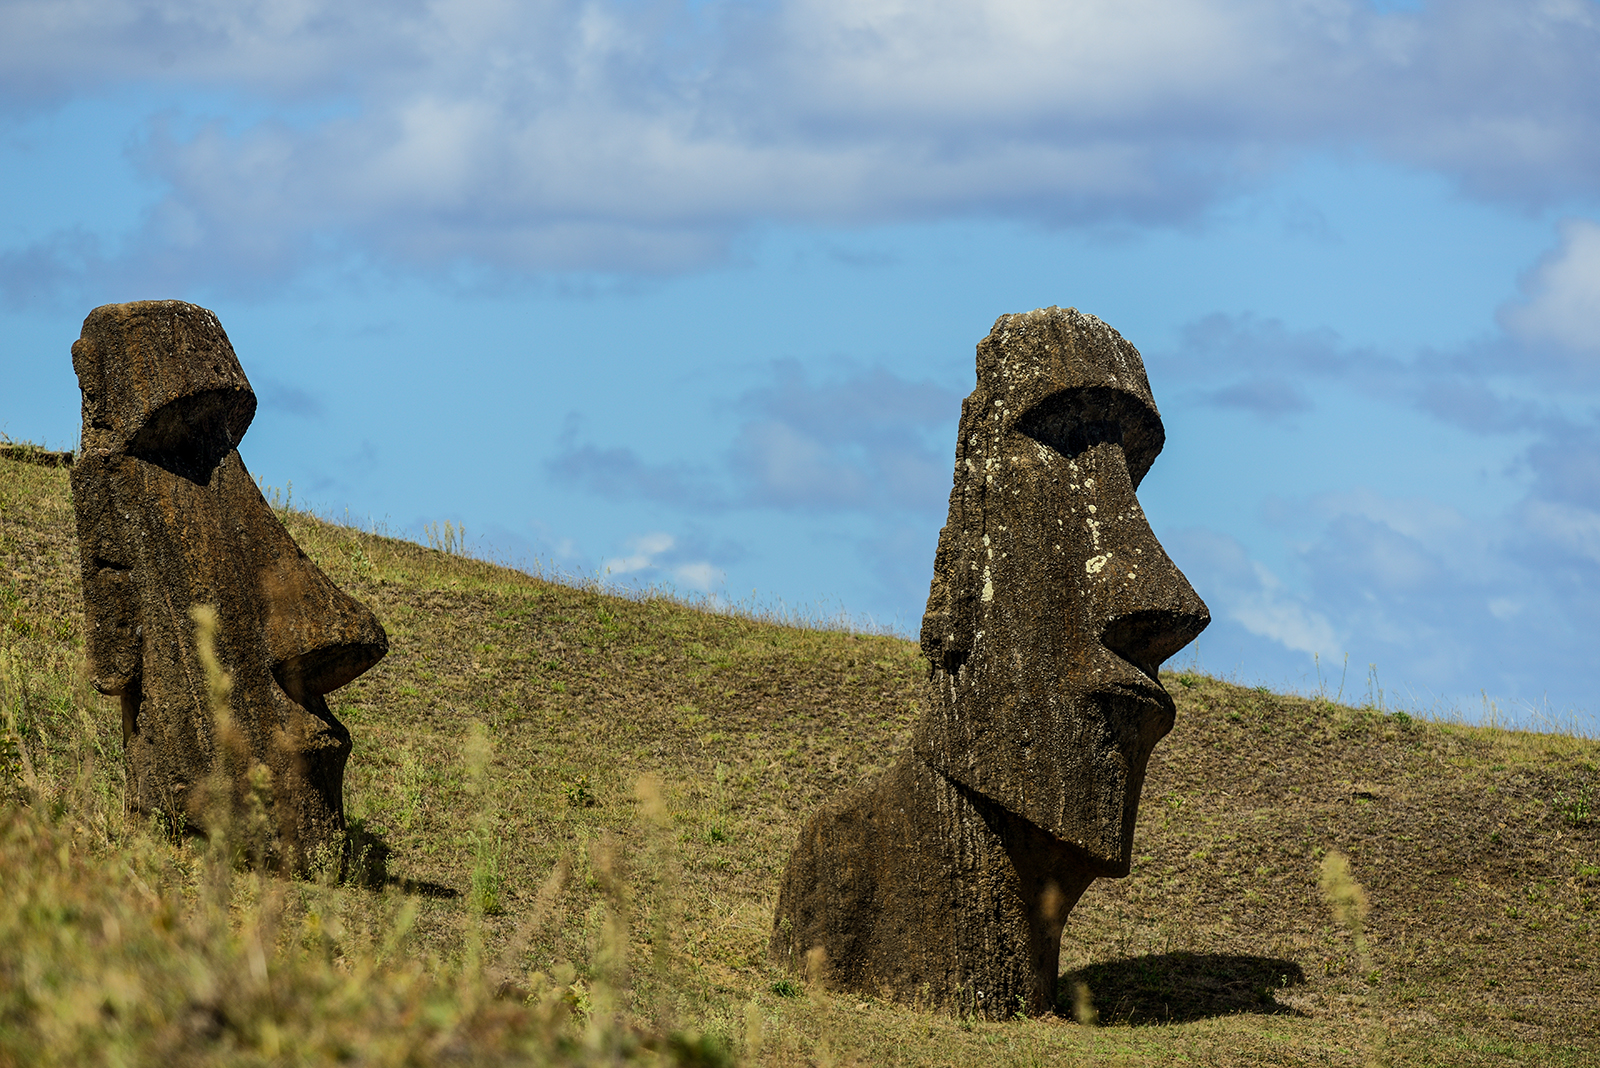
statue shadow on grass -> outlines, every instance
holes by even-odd
[[[406,894],[437,899],[453,899],[461,896],[459,890],[433,882],[396,876],[387,869],[392,850],[381,831],[359,819],[350,819],[345,833],[340,882],[373,891],[395,888]]]
[[[1073,1015],[1078,984],[1084,984],[1101,1024],[1131,1026],[1179,1023],[1232,1014],[1299,1015],[1297,1010],[1277,1002],[1276,992],[1306,982],[1302,966],[1287,960],[1258,956],[1177,952],[1135,957],[1093,964],[1061,975],[1057,989],[1057,1010],[1069,1017]]]

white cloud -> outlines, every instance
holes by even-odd
[[[1499,533],[1494,522],[1471,518],[1449,505],[1421,496],[1397,497],[1382,495],[1362,486],[1340,493],[1321,494],[1311,499],[1304,515],[1327,528],[1350,516],[1370,523],[1369,529],[1393,533],[1408,543],[1404,548],[1391,544],[1380,549],[1375,544],[1369,548],[1369,573],[1378,573],[1396,585],[1404,585],[1431,570],[1427,563],[1461,575],[1486,573],[1494,567]],[[1428,562],[1420,557],[1425,550]]]
[[[643,570],[655,566],[655,558],[675,547],[676,541],[671,535],[658,532],[635,537],[629,542],[630,555],[608,559],[602,564],[602,574],[619,576]]]
[[[1229,535],[1197,527],[1162,537],[1163,541],[1198,592],[1206,600],[1216,618],[1232,620],[1250,633],[1293,651],[1330,658],[1345,650],[1338,629],[1302,595],[1292,590],[1268,567],[1251,557],[1245,546]]]
[[[742,431],[734,453],[736,463],[760,489],[762,497],[781,502],[807,502],[811,501],[852,502],[871,496],[881,488],[870,484],[862,467],[837,454],[822,442],[782,422],[768,420],[749,424]]]
[[[713,586],[721,584],[724,579],[724,573],[709,562],[702,561],[677,567],[672,570],[673,577],[681,584],[702,591],[709,591]]]
[[[195,0],[20,0],[0,7],[0,109],[32,109],[73,96],[150,83],[219,93],[276,116],[252,125],[151,139],[144,160],[171,191],[134,253],[148,264],[159,250],[171,272],[215,272],[219,257],[246,274],[286,276],[321,249],[354,248],[429,267],[464,257],[511,270],[576,269],[679,270],[717,258],[741,229],[764,220],[842,224],[996,212],[1054,221],[1180,220],[1299,149],[1345,143],[1446,172],[1477,191],[1519,200],[1597,191],[1600,162],[1600,84],[1592,75],[1599,32],[1593,3],[1475,0],[1381,13],[1364,0],[781,0],[769,5],[603,0],[415,0],[403,4]]]
[[[947,453],[960,405],[960,396],[927,380],[911,381],[880,368],[858,368],[846,360],[846,376],[815,383],[798,362],[786,360],[772,364],[772,382],[721,404],[746,415],[720,466],[651,463],[636,448],[580,443],[575,422],[563,440],[563,451],[545,466],[556,479],[608,496],[659,500],[698,514],[731,508],[774,507],[807,511],[914,512],[936,519],[947,499],[950,471]]]
[[[1591,509],[1560,502],[1529,499],[1521,507],[1521,518],[1526,528],[1542,540],[1553,543],[1566,551],[1595,563],[1600,563],[1600,512]]]
[[[1513,334],[1524,341],[1553,343],[1576,352],[1600,356],[1600,222],[1574,217],[1561,224],[1561,243],[1523,280],[1524,300],[1501,308],[1501,323]]]
[[[1255,635],[1269,639],[1291,650],[1330,658],[1342,650],[1336,631],[1328,619],[1285,589],[1283,583],[1262,564],[1254,563],[1255,588],[1227,591],[1227,615]]]
[[[628,554],[603,561],[601,575],[609,579],[617,579],[627,575],[653,571],[660,575],[668,576],[676,583],[701,591],[708,591],[723,581],[725,572],[707,560],[680,561],[671,558],[683,556],[682,547],[672,535],[662,532],[653,532],[634,537],[628,542]]]
[[[1502,621],[1509,621],[1521,613],[1524,607],[1523,603],[1512,598],[1500,597],[1489,599],[1487,603],[1488,610],[1493,617]]]

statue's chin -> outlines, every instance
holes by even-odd
[[[1127,679],[1084,695],[1085,714],[1095,718],[1099,729],[1090,733],[1092,750],[1077,770],[1074,780],[1085,787],[1074,804],[1061,817],[1057,828],[1044,827],[1074,847],[1097,877],[1123,877],[1129,873],[1134,833],[1148,762],[1155,745],[1173,728],[1176,706],[1164,689],[1130,666]]]

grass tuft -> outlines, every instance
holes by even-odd
[[[1569,827],[1578,828],[1589,826],[1594,821],[1593,790],[1592,784],[1587,783],[1572,791],[1558,792],[1552,800],[1552,806]]]

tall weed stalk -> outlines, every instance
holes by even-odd
[[[1364,924],[1371,908],[1365,890],[1352,874],[1348,855],[1331,849],[1322,860],[1319,876],[1319,886],[1336,920],[1348,933],[1351,939],[1358,980],[1370,993],[1375,974]],[[1367,1005],[1369,1020],[1363,1034],[1368,1068],[1377,1068],[1383,1064],[1384,1033],[1371,1005]]]

